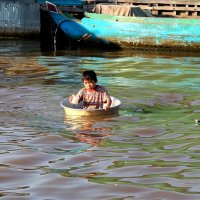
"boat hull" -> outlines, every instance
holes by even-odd
[[[166,48],[192,50],[200,50],[200,20],[198,19],[163,18],[141,17],[130,17],[114,16],[98,14],[89,14],[81,20],[76,20],[68,18],[63,13],[57,13],[49,12],[55,22],[64,32],[70,39],[79,43],[84,42],[107,45],[112,45],[119,48],[150,47]]]

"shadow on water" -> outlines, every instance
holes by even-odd
[[[52,56],[60,56],[69,55],[84,56],[115,57],[140,56],[153,57],[157,56],[170,57],[192,57],[190,56],[198,57],[200,56],[200,52],[199,51],[195,52],[190,51],[167,49],[158,49],[152,48],[148,49],[148,48],[139,47],[131,49],[119,49],[111,48],[113,49],[107,48],[108,49],[103,48],[99,48],[92,46],[80,46],[70,47],[64,48],[52,49],[52,45],[49,49],[47,44],[45,44],[43,48],[43,45],[42,47],[39,40],[33,40],[25,39],[27,40],[15,39],[17,38],[12,39],[0,38],[0,54],[5,55],[11,56],[13,53],[15,54],[19,53],[19,55],[24,53],[28,53],[28,54],[32,52],[36,53],[37,51],[37,55]]]

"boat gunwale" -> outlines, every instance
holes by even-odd
[[[157,24],[160,22],[164,22],[170,24],[168,23],[175,24],[180,23],[185,25],[190,24],[191,26],[191,21],[193,22],[192,25],[199,25],[200,27],[200,19],[192,18],[179,18],[161,17],[146,17],[124,16],[112,15],[106,14],[92,13],[88,12],[84,12],[85,18],[89,19],[100,20],[109,21],[123,22],[132,23],[130,22],[137,23],[152,23]],[[83,17],[82,19],[84,19]],[[121,18],[121,21],[120,20]]]

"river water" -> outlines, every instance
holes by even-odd
[[[42,52],[38,41],[16,41],[0,41],[0,198],[7,200],[64,200],[69,199],[94,200],[129,199],[140,200],[200,200],[200,125],[195,124],[194,119],[200,118],[200,55],[176,53],[178,52],[165,53],[134,51],[106,51],[90,49],[84,50],[69,50],[53,52]],[[65,116],[63,108],[60,106],[60,102],[73,93],[77,92],[82,87],[81,78],[82,71],[87,69],[95,70],[98,76],[98,83],[105,86],[111,95],[119,98],[122,102],[118,115],[96,118],[77,118]]]

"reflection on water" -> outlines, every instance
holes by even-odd
[[[93,116],[73,116],[65,115],[65,123],[68,127],[67,130],[70,130],[73,135],[73,137],[77,138],[80,142],[85,142],[94,146],[98,146],[102,145],[104,139],[112,134],[112,126],[109,126],[109,122],[110,123],[119,115],[117,114],[113,115]]]
[[[194,119],[200,118],[200,100],[199,91],[200,59],[199,55],[186,55],[179,53],[161,53],[155,52],[151,53],[134,51],[116,51],[86,50],[47,52],[41,52],[37,41],[30,42],[12,41],[0,41],[0,173],[0,196],[5,199],[35,199],[100,199],[132,199],[137,200],[146,199],[150,200],[161,199],[173,200],[177,199],[194,200],[200,199],[200,179],[199,158],[200,144],[199,125],[195,124]],[[111,95],[119,98],[122,102],[118,115],[97,117],[75,117],[65,116],[63,108],[58,105],[62,100],[82,87],[81,74],[84,69],[92,69],[97,72],[99,83],[105,86]]]

